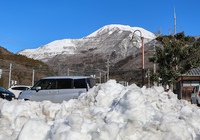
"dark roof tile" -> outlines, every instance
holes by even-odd
[[[186,74],[184,75],[189,76],[200,76],[200,67],[193,69],[189,72]]]

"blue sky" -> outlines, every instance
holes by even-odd
[[[0,0],[0,45],[12,52],[15,53],[24,49],[36,48],[56,40],[68,38],[76,39],[84,37],[106,25],[113,24],[117,24],[128,25],[134,27],[141,27],[154,33],[161,29],[162,34],[167,35],[170,31],[172,32],[174,28],[173,21],[174,6],[176,10],[177,24],[177,32],[184,31],[186,35],[196,36],[200,34],[200,19],[199,10],[200,0],[122,0]]]

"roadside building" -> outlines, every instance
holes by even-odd
[[[178,99],[184,99],[190,101],[191,92],[192,92],[194,86],[200,85],[200,67],[199,67],[195,69],[192,69],[190,72],[179,76],[175,85],[174,86],[174,93],[176,93],[178,95]]]

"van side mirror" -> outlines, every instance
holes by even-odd
[[[40,86],[35,88],[36,92],[37,92],[42,89],[41,88]]]

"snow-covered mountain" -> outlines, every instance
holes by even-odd
[[[78,54],[87,54],[87,52],[91,52],[95,54],[101,54],[106,57],[109,56],[114,53],[118,59],[121,59],[126,57],[135,53],[135,52],[141,44],[140,36],[143,36],[145,38],[144,41],[146,43],[150,41],[155,38],[154,34],[142,28],[138,27],[131,27],[126,25],[112,24],[111,25],[107,25],[94,32],[87,36],[80,39],[68,39],[56,40],[47,44],[43,46],[41,46],[35,49],[26,49],[22,51],[18,52],[18,54],[24,55],[28,57],[46,62],[50,59],[51,59],[60,55],[65,56],[69,56]],[[133,38],[133,32],[135,37],[139,43],[134,43]],[[135,31],[138,30],[140,31]]]
[[[113,24],[109,25],[107,25],[101,28],[89,35],[86,37],[96,37],[96,36],[108,33],[110,35],[114,33],[115,31],[119,31],[119,32],[119,34],[123,32],[124,31],[128,31],[133,33],[135,30],[140,30],[142,34],[141,35],[146,38],[149,39],[151,39],[155,37],[156,36],[152,33],[140,27],[131,27],[127,25]],[[140,32],[135,32],[136,35],[140,36]],[[132,37],[133,34],[130,36]],[[122,30],[120,31],[118,30]]]

